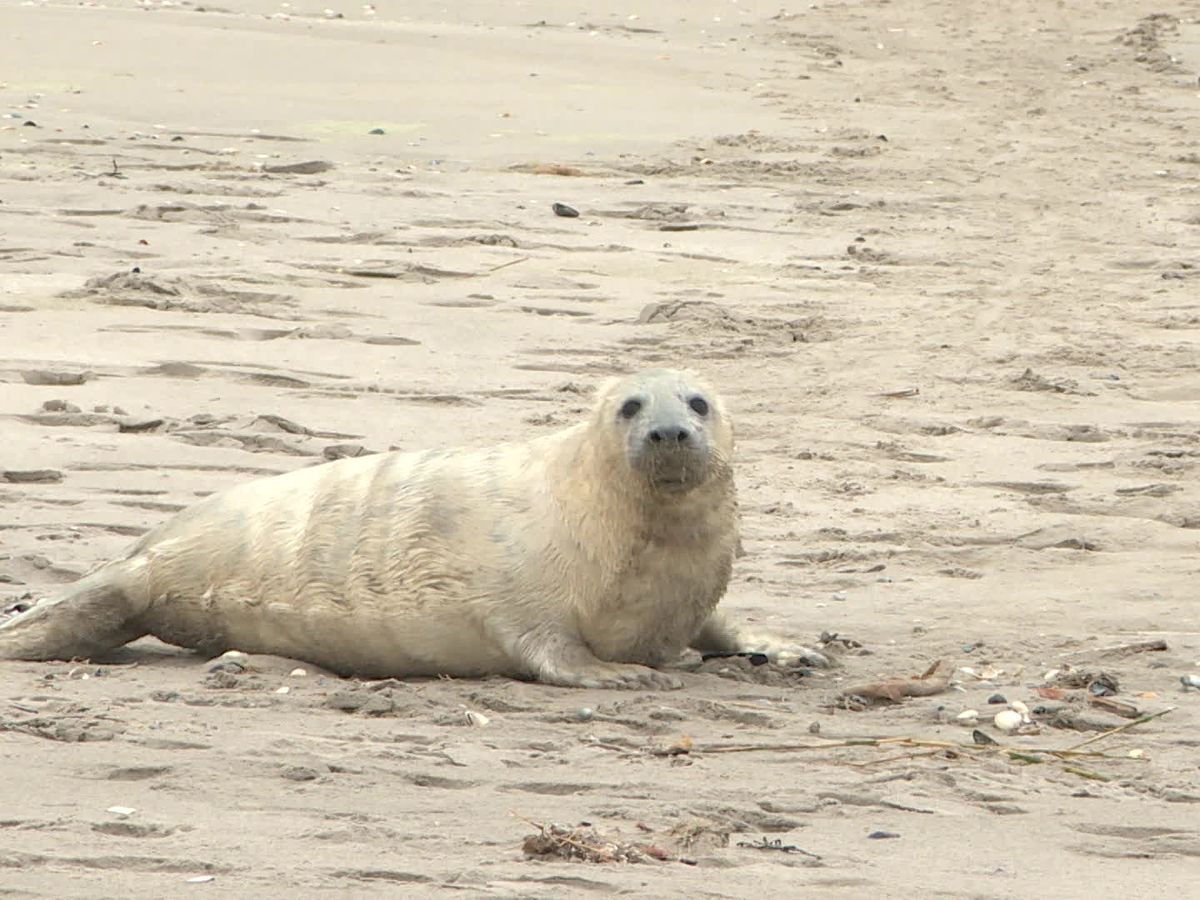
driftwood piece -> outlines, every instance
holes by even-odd
[[[839,699],[846,701],[856,699],[869,704],[875,702],[897,702],[907,697],[923,697],[936,695],[948,689],[952,668],[940,660],[931,665],[922,675],[911,677],[898,677],[876,682],[862,684],[848,688],[839,695]]]

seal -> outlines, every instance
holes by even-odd
[[[678,677],[658,669],[690,646],[706,652],[761,652],[828,664],[821,654],[749,632],[716,608],[728,585],[738,540],[732,426],[722,403],[707,384],[690,372],[661,368],[606,382],[588,419],[550,435],[483,449],[388,453],[345,459],[249,482],[209,497],[144,535],[129,551],[0,626],[0,659],[64,659],[97,656],[145,635],[214,655],[231,649],[301,659],[343,675],[383,677],[504,675],[575,687],[681,687]]]

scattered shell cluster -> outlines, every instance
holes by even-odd
[[[1010,733],[1015,731],[1022,726],[1032,723],[1027,705],[1021,701],[1017,700],[1008,703],[1007,708],[995,714],[992,721],[994,726],[1002,732]],[[981,715],[976,709],[968,709],[959,713],[955,718],[958,723],[965,726],[972,727],[978,724]]]

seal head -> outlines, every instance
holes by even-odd
[[[671,370],[651,370],[611,384],[604,393],[606,399],[597,413],[615,425],[615,432],[623,442],[623,454],[630,469],[653,491],[668,494],[686,493],[712,480],[729,474],[728,449],[732,444],[729,424],[715,392],[692,374]]]

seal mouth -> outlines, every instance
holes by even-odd
[[[706,481],[710,473],[707,455],[696,447],[672,447],[661,449],[653,446],[644,449],[632,460],[634,467],[640,471],[650,487],[657,491],[673,494],[683,493],[698,487]]]
[[[705,474],[702,466],[659,466],[651,466],[646,478],[654,489],[669,493],[681,493],[695,488],[705,480]]]

